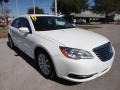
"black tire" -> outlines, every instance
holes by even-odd
[[[56,76],[55,70],[52,62],[50,57],[45,51],[41,50],[39,52],[38,51],[36,56],[38,56],[36,58],[37,60],[40,73],[46,78],[49,79],[53,79],[54,80]],[[46,68],[46,69],[45,70],[45,68]],[[46,70],[47,70],[47,71],[46,72]]]
[[[8,42],[11,49],[14,49],[15,47],[15,46],[10,35],[8,35]]]

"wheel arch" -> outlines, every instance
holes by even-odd
[[[51,60],[52,63],[55,71],[56,76],[57,74],[56,67],[52,57],[48,50],[46,48],[39,46],[37,46],[34,50],[34,56],[35,60],[37,60],[36,57],[37,57],[37,53],[41,50],[45,51]]]

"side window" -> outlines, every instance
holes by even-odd
[[[30,25],[27,19],[25,18],[21,18],[20,23],[20,27],[27,27],[30,31],[31,29]]]
[[[16,27],[14,28],[19,28],[20,23],[20,19],[16,19],[12,22],[11,26]]]

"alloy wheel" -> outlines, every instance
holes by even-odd
[[[51,67],[48,57],[44,54],[42,53],[38,55],[38,61],[39,67],[42,73],[46,76],[50,75],[51,71]]]

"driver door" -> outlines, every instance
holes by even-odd
[[[24,28],[28,28],[29,32],[27,33],[20,32],[20,38],[21,44],[20,47],[21,45],[20,49],[26,53],[26,54],[31,55],[32,51],[33,42],[32,41],[32,36],[33,38],[31,27],[29,22],[27,18],[21,18],[20,23],[20,27],[19,28],[23,27]]]

